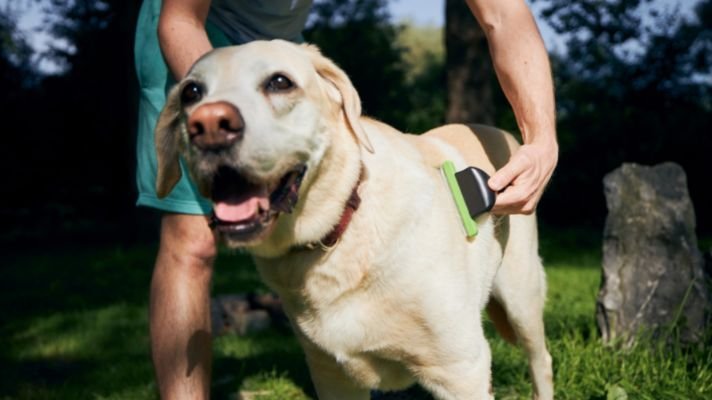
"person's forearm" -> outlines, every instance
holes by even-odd
[[[467,1],[478,19],[487,36],[494,67],[503,90],[514,111],[524,143],[544,143],[549,146],[556,147],[554,92],[548,55],[542,39],[532,15],[524,1],[515,1],[505,7],[491,5],[489,1]],[[493,0],[498,3],[503,0]]]
[[[164,58],[174,77],[178,80],[183,78],[196,60],[213,48],[204,29],[210,2],[205,0],[164,0],[159,21],[158,30],[159,40]]]

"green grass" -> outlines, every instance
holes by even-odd
[[[147,328],[147,301],[154,248],[67,251],[6,257],[0,282],[0,360],[3,372],[0,376],[0,399],[157,399],[149,355]],[[549,297],[545,316],[549,346],[553,357],[557,399],[614,399],[626,395],[628,399],[712,399],[712,347],[709,343],[693,349],[665,348],[644,341],[626,350],[601,345],[595,323],[595,301],[600,279],[600,238],[583,232],[543,231],[542,236],[542,255],[547,269]],[[225,336],[215,340],[212,391],[215,399],[234,399],[240,391],[258,400],[311,399],[314,395],[300,348],[290,334],[276,330],[244,338]],[[498,399],[530,399],[531,390],[525,359],[521,351],[497,338],[490,325],[485,323],[493,352],[493,384]],[[216,268],[215,293],[233,293],[262,287],[248,258],[241,255],[222,255]],[[430,399],[423,391],[416,388],[408,392],[411,399]]]

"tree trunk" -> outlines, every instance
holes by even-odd
[[[446,122],[450,123],[454,122],[479,123],[493,124],[495,117],[494,100],[493,96],[494,90],[493,68],[485,35],[464,0],[446,0],[446,30],[445,34],[447,85],[448,92],[447,100]]]

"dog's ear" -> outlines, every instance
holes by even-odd
[[[316,46],[312,45],[302,45],[307,51],[318,74],[335,88],[340,98],[341,108],[350,129],[361,145],[365,147],[369,152],[373,153],[374,149],[365,130],[360,122],[361,110],[361,102],[358,93],[345,72],[332,61],[322,55]]]
[[[155,130],[155,144],[157,155],[157,164],[156,191],[158,197],[162,198],[166,197],[177,183],[182,176],[179,161],[180,137],[180,116],[179,85],[175,85],[168,95],[165,106],[161,112]]]

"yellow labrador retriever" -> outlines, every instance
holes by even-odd
[[[551,359],[546,347],[542,314],[545,297],[545,277],[539,257],[535,216],[496,217],[488,213],[478,218],[479,233],[473,240],[466,240],[453,200],[438,168],[445,159],[453,160],[458,170],[472,164],[492,173],[504,164],[517,145],[509,134],[484,126],[448,125],[417,136],[403,134],[388,125],[360,116],[360,99],[345,73],[311,46],[275,40],[216,50],[199,60],[186,78],[171,91],[155,132],[159,166],[157,181],[158,196],[165,196],[180,177],[179,155],[183,157],[201,193],[214,201],[213,227],[228,246],[251,252],[263,279],[283,300],[284,308],[305,351],[313,382],[320,399],[346,400],[369,399],[369,389],[398,390],[417,382],[439,399],[492,399],[490,379],[490,350],[483,333],[481,311],[486,307],[503,337],[522,344],[528,356],[535,398],[553,398]]]

